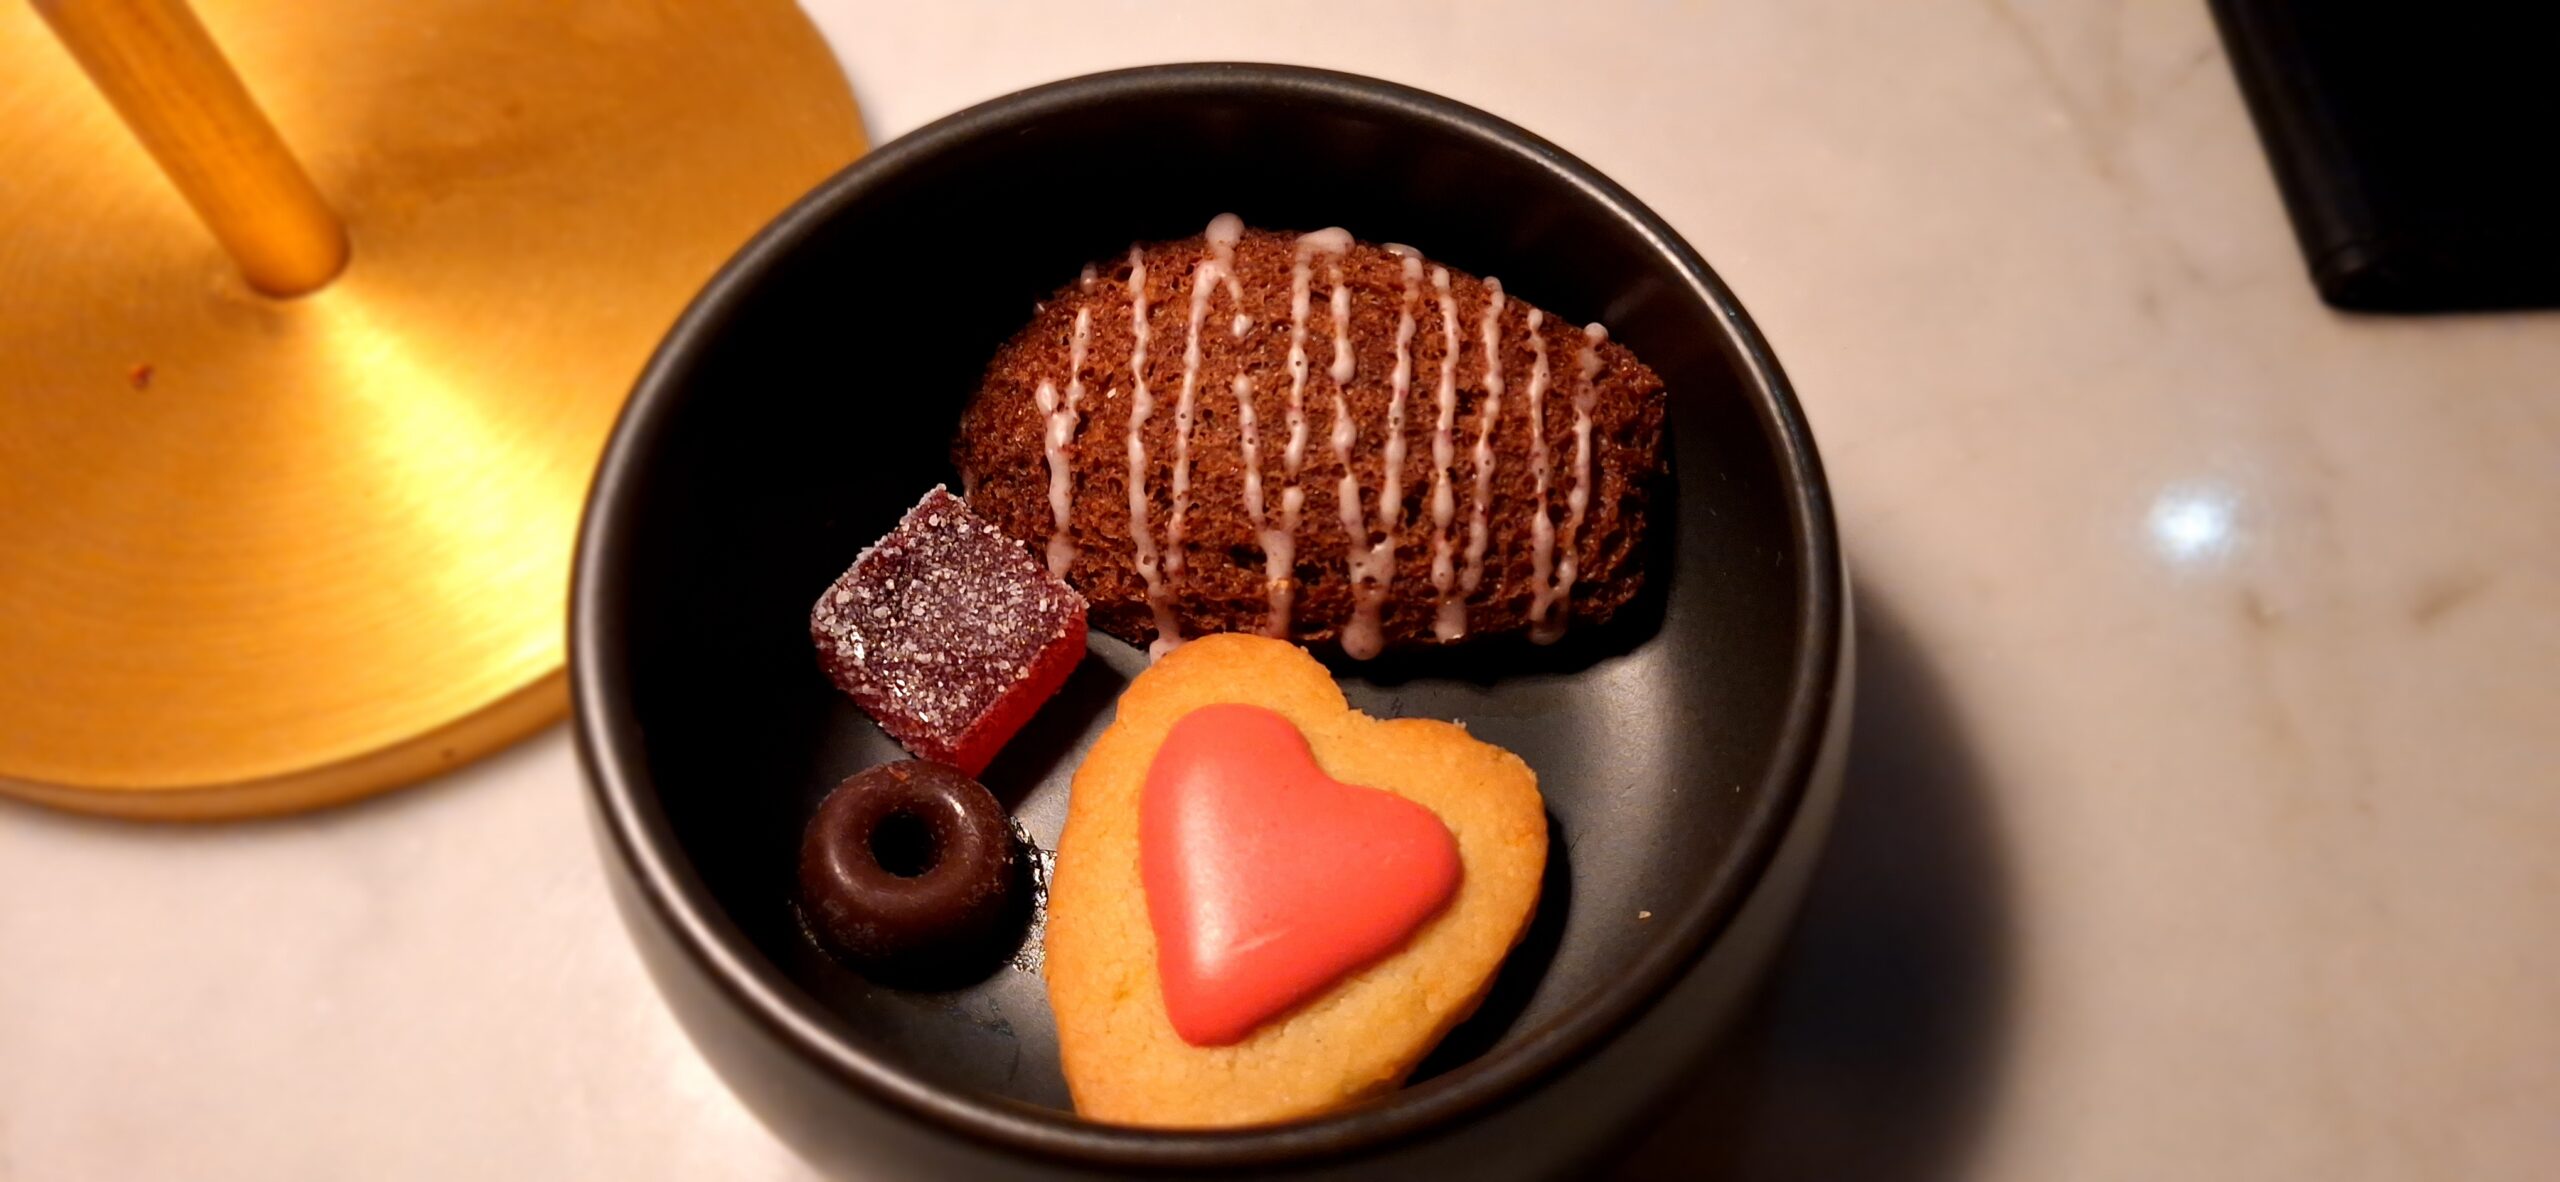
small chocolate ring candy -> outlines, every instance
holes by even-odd
[[[812,933],[836,955],[876,978],[916,981],[951,981],[992,961],[1004,936],[1018,931],[1025,864],[1002,806],[986,788],[948,765],[910,760],[874,767],[847,778],[824,800],[804,831],[799,873],[802,912]]]

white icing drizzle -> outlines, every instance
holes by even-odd
[[[1302,239],[1293,263],[1291,307],[1291,344],[1287,362],[1290,379],[1290,394],[1287,409],[1288,440],[1284,450],[1284,470],[1292,487],[1302,462],[1307,429],[1303,403],[1303,393],[1308,371],[1305,322],[1310,309],[1310,272],[1307,249]]]
[[[1128,461],[1127,483],[1132,537],[1136,551],[1135,566],[1143,581],[1158,633],[1149,650],[1151,658],[1159,657],[1181,643],[1180,627],[1159,569],[1159,557],[1149,522],[1143,425],[1152,413],[1152,400],[1145,376],[1150,335],[1145,296],[1146,270],[1143,252],[1133,245],[1130,252],[1131,275],[1128,281],[1133,339],[1131,362],[1133,392],[1126,434]]]
[[[1080,291],[1090,291],[1097,280],[1097,273],[1095,267],[1089,263],[1082,267],[1079,275],[1078,284]]]
[[[1354,240],[1349,231],[1339,226],[1329,227],[1302,235],[1298,241],[1299,248],[1304,251],[1339,256],[1347,253]]]
[[[1221,213],[1209,223],[1204,236],[1218,270],[1223,276],[1233,312],[1230,335],[1240,339],[1248,332],[1251,321],[1243,307],[1243,295],[1240,281],[1236,273],[1234,251],[1244,229],[1241,219],[1231,213]]]
[[[1287,637],[1294,598],[1294,538],[1303,511],[1304,493],[1299,483],[1309,430],[1303,397],[1309,369],[1306,347],[1306,322],[1311,309],[1311,258],[1315,253],[1343,254],[1352,242],[1347,231],[1335,227],[1300,236],[1292,255],[1291,346],[1288,359],[1291,384],[1287,413],[1288,438],[1283,455],[1285,481],[1281,502],[1281,527],[1264,532],[1263,545],[1266,555],[1266,576],[1273,586],[1273,636]],[[1345,312],[1337,306],[1337,333]]]
[[[1073,443],[1084,393],[1082,374],[1090,340],[1091,309],[1079,308],[1072,333],[1069,383],[1062,403],[1053,384],[1043,380],[1035,394],[1035,401],[1045,420],[1043,447],[1050,473],[1049,500],[1053,515],[1053,531],[1047,546],[1047,562],[1052,575],[1063,577],[1079,553],[1069,533],[1073,484]]]
[[[1251,381],[1247,375],[1239,373],[1231,380],[1231,389],[1237,403],[1240,447],[1243,464],[1243,497],[1252,531],[1266,551],[1266,591],[1269,603],[1265,634],[1278,638],[1286,638],[1288,583],[1280,574],[1294,558],[1293,542],[1277,539],[1266,523],[1257,415]]]
[[[1049,475],[1048,496],[1053,518],[1053,529],[1047,543],[1047,562],[1051,574],[1062,576],[1075,557],[1075,548],[1067,536],[1067,493],[1072,487],[1066,443],[1072,436],[1072,420],[1062,422],[1062,409],[1055,384],[1043,379],[1035,389],[1034,402],[1043,419],[1043,449]]]
[[[1353,613],[1343,632],[1342,643],[1346,654],[1358,660],[1373,657],[1383,648],[1382,610],[1391,592],[1396,566],[1397,537],[1402,525],[1402,476],[1407,454],[1405,423],[1413,370],[1412,349],[1423,268],[1420,253],[1407,246],[1388,244],[1385,249],[1401,258],[1404,282],[1396,339],[1397,357],[1391,376],[1382,480],[1374,513],[1365,522],[1360,515],[1356,482],[1351,478],[1346,454],[1344,483],[1348,570],[1353,598]]]
[[[1365,631],[1361,628],[1360,587],[1365,565],[1361,557],[1368,535],[1357,477],[1352,464],[1352,452],[1358,441],[1358,429],[1347,400],[1347,388],[1356,371],[1348,340],[1349,294],[1338,260],[1330,268],[1334,360],[1328,374],[1334,382],[1334,418],[1330,438],[1341,475],[1336,486],[1337,512],[1345,533],[1346,584],[1352,592],[1353,612],[1339,638],[1347,654],[1360,660],[1374,655],[1379,646],[1374,619]]]
[[[1487,296],[1481,323],[1481,335],[1485,352],[1484,367],[1485,400],[1472,453],[1474,469],[1473,494],[1464,569],[1458,586],[1461,596],[1472,595],[1480,588],[1483,574],[1483,556],[1488,542],[1491,487],[1494,458],[1492,441],[1498,422],[1504,385],[1499,352],[1499,318],[1507,300],[1498,279],[1489,276],[1484,280]],[[1442,603],[1441,629],[1445,638],[1465,635],[1464,603],[1458,599]],[[1449,628],[1454,614],[1454,629]]]
[[[1346,624],[1340,640],[1347,654],[1360,660],[1375,655],[1379,646],[1375,618],[1362,628],[1361,583],[1367,573],[1368,526],[1363,512],[1357,478],[1352,465],[1352,452],[1357,443],[1358,431],[1347,400],[1347,387],[1355,372],[1348,343],[1349,293],[1338,261],[1331,265],[1334,361],[1329,373],[1336,385],[1333,402],[1334,418],[1329,440],[1341,472],[1337,487],[1337,512],[1344,530],[1346,577],[1355,602],[1352,617]]]
[[[1567,516],[1557,535],[1561,554],[1557,564],[1553,597],[1558,605],[1553,619],[1532,627],[1531,639],[1539,643],[1551,643],[1562,636],[1569,622],[1570,594],[1578,576],[1577,537],[1590,502],[1593,458],[1593,412],[1597,396],[1596,380],[1602,365],[1597,347],[1608,338],[1605,327],[1596,322],[1586,326],[1578,364],[1579,385],[1574,398],[1575,423],[1574,480],[1567,498]]]
[[[1464,604],[1453,598],[1455,571],[1451,530],[1456,507],[1452,479],[1456,404],[1456,368],[1459,349],[1456,307],[1446,267],[1434,267],[1432,277],[1443,328],[1444,348],[1437,391],[1438,414],[1432,445],[1434,468],[1432,511],[1435,532],[1431,575],[1439,603],[1434,635],[1446,643],[1464,635]]]
[[[1211,222],[1202,236],[1211,254],[1194,266],[1184,356],[1184,369],[1176,406],[1176,453],[1172,476],[1172,506],[1165,547],[1164,570],[1175,577],[1185,570],[1190,473],[1190,444],[1201,361],[1200,331],[1211,293],[1223,277],[1231,289],[1231,305],[1241,307],[1241,293],[1232,274],[1234,247],[1241,234],[1242,222],[1232,214],[1221,214]]]
[[[1532,599],[1528,614],[1533,636],[1542,630],[1555,596],[1552,579],[1556,530],[1548,508],[1552,458],[1544,427],[1543,398],[1552,376],[1543,331],[1544,312],[1533,307],[1526,312],[1526,327],[1534,358],[1527,398],[1531,435],[1530,456],[1537,507],[1530,521],[1532,537]]]
[[[1340,264],[1337,260],[1330,268],[1329,277],[1332,286],[1331,303],[1334,355],[1329,375],[1336,384],[1338,390],[1349,383],[1355,375],[1354,361],[1347,334],[1350,305],[1349,290],[1343,281]]]
[[[1498,279],[1488,278],[1480,322],[1485,396],[1472,445],[1472,494],[1462,567],[1455,537],[1459,319],[1449,273],[1403,245],[1384,247],[1401,260],[1404,285],[1398,315],[1380,484],[1375,501],[1365,506],[1351,462],[1360,437],[1347,394],[1357,369],[1349,338],[1350,296],[1340,261],[1352,243],[1347,231],[1331,228],[1299,237],[1293,257],[1287,424],[1282,490],[1276,524],[1266,505],[1260,426],[1250,375],[1233,375],[1247,517],[1265,553],[1269,635],[1286,639],[1291,630],[1296,534],[1305,503],[1301,480],[1309,429],[1305,408],[1314,255],[1330,255],[1334,417],[1328,440],[1342,472],[1337,495],[1353,603],[1340,640],[1347,655],[1365,660],[1383,649],[1382,613],[1396,573],[1420,305],[1426,269],[1439,309],[1443,341],[1432,446],[1432,581],[1438,599],[1434,634],[1445,643],[1467,635],[1466,600],[1481,588],[1489,539],[1495,446],[1505,388],[1500,347],[1507,297]],[[1183,570],[1191,433],[1203,360],[1200,335],[1212,293],[1223,284],[1235,309],[1230,331],[1242,338],[1251,328],[1233,258],[1243,226],[1231,213],[1214,219],[1203,236],[1210,254],[1195,265],[1176,424],[1171,513],[1162,553],[1149,520],[1144,429],[1155,405],[1145,377],[1150,339],[1144,253],[1132,246],[1130,264],[1132,397],[1126,435],[1130,518],[1136,561],[1158,632],[1149,654],[1156,658],[1183,642],[1168,583]],[[1545,425],[1544,400],[1554,381],[1541,310],[1525,311],[1532,361],[1526,394],[1534,488],[1530,637],[1550,644],[1565,633],[1578,571],[1577,542],[1593,493],[1594,423],[1604,326],[1588,324],[1576,366],[1571,483],[1561,524],[1551,512],[1554,459]],[[1072,539],[1073,445],[1084,398],[1083,372],[1091,337],[1091,310],[1078,310],[1066,390],[1043,380],[1033,396],[1043,419],[1053,530],[1048,549],[1049,569],[1062,576],[1079,555]],[[1078,283],[1089,290],[1097,278],[1087,266]]]

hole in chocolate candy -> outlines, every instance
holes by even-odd
[[[910,813],[898,812],[885,817],[874,829],[870,842],[871,853],[883,871],[901,878],[919,877],[931,871],[938,860],[939,853],[930,828],[922,819]]]

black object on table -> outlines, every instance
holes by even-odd
[[[2382,0],[2211,0],[2213,9],[2321,297],[2342,310],[2407,312],[2560,306],[2560,33],[2560,12],[2545,4],[2499,0],[2393,3]]]

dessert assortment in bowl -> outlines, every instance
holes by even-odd
[[[1837,785],[1846,606],[1821,478],[1785,383],[1731,297],[1657,218],[1576,161],[1485,114],[1380,82],[1284,67],[1186,66],[1103,74],[1005,98],[890,143],[794,207],[713,281],[645,374],[601,468],[580,553],[573,643],[581,745],[632,933],[695,1042],[758,1113],[815,1159],[849,1169],[1039,1177],[1190,1171],[1548,1174],[1587,1159],[1667,1089],[1751,986],[1802,892]]]
[[[970,782],[1084,657],[1086,618],[1157,662],[1132,682],[1074,777],[1043,924],[1047,987],[1066,1081],[1081,1115],[1137,1125],[1232,1126],[1316,1115],[1396,1086],[1482,999],[1536,907],[1549,839],[1534,769],[1449,722],[1359,715],[1301,643],[1371,659],[1388,644],[1439,648],[1506,631],[1554,643],[1578,614],[1604,619],[1636,594],[1646,503],[1662,475],[1662,383],[1597,323],[1577,328],[1406,246],[1370,247],[1338,227],[1283,235],[1220,214],[1196,238],[1132,246],[1122,262],[1088,265],[1000,349],[963,417],[954,451],[967,499],[937,485],[817,597],[810,624],[821,666],[891,736],[928,765],[891,764],[850,775],[811,818],[800,903],[815,938],[874,978],[950,980],[1006,962],[995,917],[1019,877],[992,795]],[[960,787],[920,794],[925,778]]]

